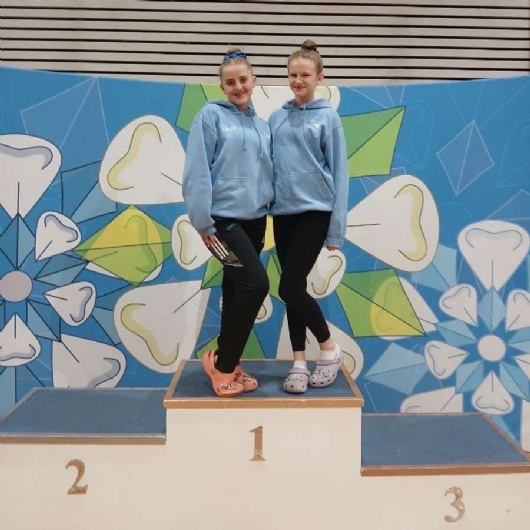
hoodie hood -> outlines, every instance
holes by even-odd
[[[332,106],[329,101],[323,98],[319,98],[312,101],[306,104],[302,105],[294,105],[295,100],[293,99],[288,101],[282,105],[282,109],[290,110],[294,109],[309,110],[325,109],[327,108],[332,109]]]
[[[278,114],[283,113],[283,118],[276,122],[268,120],[276,134],[278,130],[293,114],[297,115],[297,111],[302,112],[297,116],[302,116],[300,126],[303,133],[303,137],[306,138],[305,130],[306,126],[306,112],[309,111],[312,116],[320,111],[326,114],[330,111],[334,112],[333,108],[329,102],[329,101],[323,98],[320,98],[303,105],[295,105],[295,100],[292,99],[283,104]]]
[[[249,100],[248,109],[244,111],[240,109],[235,105],[229,101],[219,100],[213,100],[206,103],[206,105],[217,105],[221,107],[225,108],[229,110],[235,114],[239,114],[241,113],[251,117],[257,116],[252,101]]]
[[[228,110],[238,116],[239,116],[243,133],[243,150],[246,151],[247,149],[247,142],[246,133],[243,121],[243,116],[248,116],[246,117],[252,118],[252,125],[257,134],[260,141],[260,150],[259,148],[260,157],[262,156],[261,151],[261,137],[257,129],[253,119],[257,116],[252,101],[249,101],[248,108],[244,111],[232,103],[228,101],[220,100],[212,100],[205,105],[215,105],[223,108]]]

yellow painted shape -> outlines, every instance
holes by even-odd
[[[344,355],[344,363],[349,373],[352,374],[354,371],[356,367],[356,362],[353,356],[348,353],[343,351]]]
[[[316,87],[315,91],[316,93],[321,95],[321,96],[329,101],[331,98],[331,91],[329,87],[324,85],[321,85]]]
[[[337,255],[331,255],[325,259],[333,261],[333,266],[329,270],[326,276],[322,278],[322,282],[317,286],[313,281],[311,284],[312,289],[316,295],[320,296],[324,295],[329,287],[331,280],[335,274],[339,271],[342,265],[343,261],[341,257]]]
[[[375,296],[372,304],[370,308],[370,319],[371,325],[378,336],[400,336],[423,335],[422,330],[414,328],[412,324],[405,321],[410,319],[420,327],[422,327],[415,315],[408,299],[404,295],[402,286],[397,278],[391,277],[382,283]],[[401,319],[391,312],[392,310],[397,312],[398,308]],[[397,306],[392,302],[396,300],[399,301]],[[409,314],[402,314],[407,311]]]
[[[412,261],[420,261],[427,255],[427,242],[422,228],[420,223],[424,202],[424,195],[420,188],[414,185],[410,184],[405,186],[396,194],[395,198],[406,196],[410,197],[412,203],[412,207],[410,219],[410,230],[414,237],[415,248],[405,251],[400,249],[399,251],[403,256]]]
[[[132,135],[129,147],[126,153],[108,172],[107,179],[110,187],[118,191],[123,191],[133,188],[133,186],[121,183],[120,179],[121,173],[132,165],[140,151],[143,140],[150,135],[155,137],[158,142],[161,142],[161,136],[157,127],[151,123],[144,123],[137,126]]]
[[[141,211],[135,207],[131,207],[124,211],[102,230],[97,237],[97,238],[90,242],[90,250],[114,247],[121,247],[141,245],[159,245],[170,241],[171,235],[168,229],[157,223]]]
[[[172,364],[177,359],[179,350],[179,344],[177,344],[169,354],[164,354],[157,341],[157,339],[153,332],[138,322],[134,317],[134,313],[139,309],[146,306],[145,304],[133,303],[134,304],[129,304],[122,309],[120,316],[121,321],[125,328],[143,340],[155,361],[162,366],[167,366]]]
[[[191,265],[197,258],[197,255],[191,255],[191,252],[193,249],[190,241],[185,237],[184,226],[192,227],[191,223],[184,219],[178,223],[177,228],[177,233],[179,238],[181,242],[181,246],[179,256],[181,263],[187,266]]]
[[[423,334],[420,332],[384,309],[376,305],[372,304],[370,311],[370,317],[375,336],[418,336]]]
[[[265,241],[264,246],[264,251],[269,250],[276,246],[275,245],[273,226],[273,221],[271,216],[267,216],[266,223]]]

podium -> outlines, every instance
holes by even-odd
[[[291,363],[277,360],[244,361],[244,367],[261,381],[257,391],[226,400],[215,396],[198,360],[182,361],[169,389],[39,389],[32,392],[0,424],[0,528],[8,530],[95,530],[199,530],[204,528],[274,530],[308,529],[419,530],[454,528],[494,530],[527,530],[530,517],[530,458],[499,431],[489,419],[479,414],[420,415],[404,414],[362,414],[363,398],[346,370],[342,370],[333,386],[325,389],[309,389],[305,395],[285,394],[280,387]]]

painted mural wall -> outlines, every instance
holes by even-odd
[[[323,250],[308,282],[308,290],[319,299],[334,335],[346,354],[346,363],[366,399],[366,412],[483,412],[530,451],[530,77],[494,80],[378,87],[322,87],[321,94],[339,111],[347,138],[350,178],[347,241],[339,253]],[[219,328],[221,269],[190,225],[182,199],[181,180],[188,132],[195,112],[208,100],[223,97],[217,86],[148,82],[0,68],[0,414],[8,412],[33,387],[166,387],[180,359],[199,357],[215,343]],[[291,358],[283,303],[278,295],[279,266],[270,224],[262,257],[272,285],[245,351],[245,358]],[[292,95],[287,87],[257,87],[253,99],[258,114],[265,118]],[[309,336],[309,351],[314,357],[316,349]]]

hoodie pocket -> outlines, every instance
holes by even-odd
[[[262,210],[266,208],[271,201],[273,196],[273,192],[272,187],[269,182],[264,179],[246,178],[219,178],[213,188],[213,211],[217,212],[221,212],[225,215],[243,219],[254,218],[258,215],[263,215]]]
[[[278,175],[276,183],[276,200],[284,201],[285,200],[300,200],[306,203],[322,203],[326,204],[333,200],[334,196],[320,172],[302,172],[298,173],[293,173]]]
[[[271,181],[266,179],[259,179],[258,190],[259,188],[259,198],[262,204],[267,205],[273,201],[274,197],[274,193],[273,186]]]

